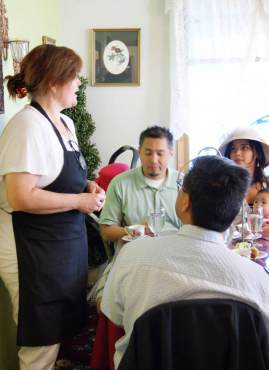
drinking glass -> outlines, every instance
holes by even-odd
[[[165,209],[163,208],[158,209],[160,210],[156,210],[149,213],[148,222],[148,224],[151,230],[154,234],[155,236],[159,236],[159,235],[163,228],[165,224]]]
[[[263,209],[264,208],[255,206],[253,207],[249,207],[248,211],[247,220],[249,228],[253,234],[252,240],[253,239],[254,240],[260,238],[261,236],[260,232],[262,231],[263,220],[264,218],[263,213]],[[259,244],[254,242],[255,246],[259,247]]]

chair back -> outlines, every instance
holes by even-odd
[[[200,300],[187,300],[162,304],[151,309],[142,315],[135,323],[128,347],[117,370],[269,370],[269,357],[268,338],[264,322],[261,313],[252,307],[244,303],[226,299],[202,299]]]
[[[136,167],[138,159],[139,159],[139,154],[138,150],[131,146],[126,145],[121,147],[116,151],[113,153],[109,160],[109,164],[106,166],[100,169],[98,176],[95,180],[97,184],[103,188],[106,191],[112,179],[119,174],[131,168],[131,169]],[[114,161],[123,153],[128,150],[131,150],[132,154],[131,164],[130,166],[126,164]]]
[[[131,146],[127,145],[121,147],[113,153],[109,160],[109,164],[114,163],[118,156],[128,150],[132,151],[132,156],[131,163],[130,167],[131,169],[136,167],[138,159],[139,159],[139,153],[137,149]]]

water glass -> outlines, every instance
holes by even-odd
[[[150,212],[148,219],[148,224],[151,230],[154,234],[156,236],[158,236],[162,230],[165,224],[165,209],[163,208],[159,208],[161,209]]]
[[[262,231],[263,219],[264,219],[263,214],[263,209],[264,208],[255,206],[253,207],[249,207],[247,218],[247,220],[249,228],[253,234],[253,239],[257,239],[261,237],[261,234],[258,234]]]

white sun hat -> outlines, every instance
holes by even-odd
[[[223,155],[225,154],[228,144],[235,140],[244,139],[249,140],[253,140],[261,143],[265,157],[266,166],[269,165],[269,142],[265,136],[265,132],[262,131],[264,130],[260,130],[252,126],[250,127],[239,127],[230,132],[222,137],[222,142],[219,148],[220,153]]]

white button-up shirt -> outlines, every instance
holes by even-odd
[[[262,311],[269,334],[269,277],[261,266],[246,258],[241,257],[227,248],[224,244],[222,234],[190,225],[184,225],[177,234],[158,238],[144,238],[132,242],[122,248],[112,269],[105,287],[101,308],[105,315],[118,326],[123,326],[126,334],[117,341],[114,362],[117,367],[127,347],[135,320],[145,312],[152,307],[165,302],[189,299],[210,298],[228,298],[243,301]]]

